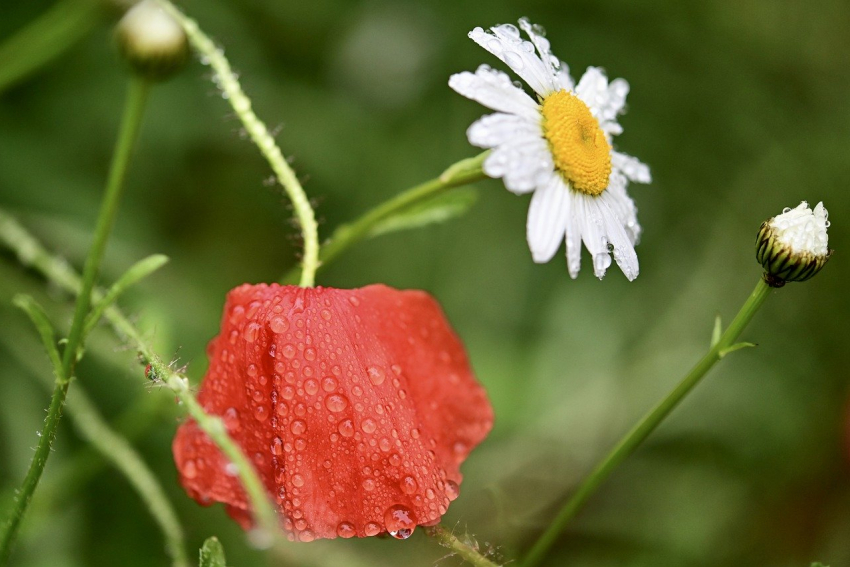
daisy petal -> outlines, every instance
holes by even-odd
[[[481,27],[477,27],[469,33],[469,37],[481,46],[504,62],[539,95],[543,97],[559,89],[552,71],[535,52],[534,45],[530,42],[522,40],[518,29],[513,24],[502,24],[485,31]]]
[[[570,195],[570,213],[567,219],[566,226],[566,235],[565,239],[566,245],[566,252],[568,271],[571,278],[576,279],[580,270],[581,260],[581,234],[580,225],[576,219],[576,214],[574,210],[575,199]]]
[[[495,178],[502,178],[507,189],[517,194],[527,193],[537,188],[553,170],[552,158],[545,139],[539,138],[520,138],[498,146],[486,159],[483,165],[484,172],[489,176]]]
[[[618,134],[623,131],[616,122],[616,118],[624,110],[626,97],[629,91],[629,84],[623,79],[616,79],[609,84],[606,74],[600,68],[589,67],[581,78],[575,89],[577,95],[590,109],[592,113],[600,122],[604,129],[605,123],[612,122],[617,125],[607,127],[616,131],[611,134]]]
[[[574,212],[574,218],[580,229],[582,240],[592,256],[594,273],[599,279],[603,278],[612,261],[608,249],[609,241],[606,232],[606,228],[602,210],[596,198],[576,191],[572,191]]]
[[[569,210],[569,190],[557,174],[553,174],[547,183],[535,191],[530,204],[527,221],[527,240],[535,263],[546,263],[553,257],[564,237]]]
[[[651,183],[651,174],[648,166],[637,159],[626,154],[615,151],[612,151],[611,158],[612,166],[620,171],[631,181],[642,183]]]
[[[539,112],[537,103],[521,89],[513,85],[509,77],[504,73],[493,69],[486,65],[481,65],[474,74],[469,72],[463,72],[451,76],[449,80],[449,86],[458,93],[491,109],[518,115],[532,120],[539,119]]]
[[[492,148],[507,143],[520,137],[524,138],[528,137],[541,138],[543,134],[539,119],[532,121],[518,115],[501,113],[486,115],[471,125],[467,132],[469,143],[475,146],[485,148]]]
[[[620,221],[633,245],[638,243],[641,232],[641,228],[637,220],[637,209],[633,201],[628,195],[625,188],[628,182],[621,172],[615,171],[611,175],[609,186],[602,196],[608,206],[617,216]]]
[[[605,228],[607,238],[613,247],[613,251],[614,259],[622,271],[629,281],[633,281],[638,276],[639,270],[639,265],[637,256],[633,245],[617,214],[609,207],[605,198],[599,198],[597,202]],[[600,196],[602,197],[606,196],[607,192]]]
[[[561,64],[559,60],[552,54],[549,41],[545,36],[545,32],[541,26],[531,24],[527,18],[523,17],[519,21],[520,26],[525,33],[529,36],[545,66],[549,68],[552,74],[557,77],[560,71]]]

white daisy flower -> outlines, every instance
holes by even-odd
[[[590,67],[575,85],[566,66],[553,56],[542,29],[523,18],[518,22],[531,41],[523,40],[517,27],[510,24],[498,25],[486,31],[478,27],[469,33],[470,38],[508,65],[538,95],[535,100],[514,84],[506,74],[482,64],[475,73],[465,72],[452,75],[448,85],[460,94],[496,111],[472,124],[467,133],[470,144],[493,150],[484,163],[484,171],[489,177],[502,178],[507,189],[517,194],[533,193],[527,221],[527,239],[534,261],[543,264],[552,258],[565,237],[568,269],[572,279],[578,276],[582,240],[592,256],[595,276],[602,278],[611,263],[609,248],[613,249],[614,258],[628,279],[633,281],[640,271],[634,248],[641,230],[636,218],[636,207],[625,191],[628,181],[650,183],[650,168],[636,159],[612,149],[612,137],[623,132],[616,118],[623,110],[629,86],[623,78],[609,82],[602,69]]]

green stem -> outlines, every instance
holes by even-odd
[[[48,412],[31,465],[15,500],[10,518],[4,526],[0,542],[0,566],[7,562],[22,519],[38,484],[49,456],[76,361],[79,343],[90,304],[91,295],[115,217],[123,187],[123,182],[132,148],[138,132],[148,89],[147,84],[138,79],[132,79],[126,100],[125,109],[104,197],[99,215],[93,243],[87,256],[80,292],[77,298],[71,329],[63,352],[62,374],[57,377]]]
[[[41,67],[60,55],[80,40],[95,27],[103,10],[101,3],[96,0],[61,0],[35,20],[5,41],[0,47],[0,93],[21,81]]]
[[[594,469],[560,510],[554,520],[534,544],[522,563],[522,567],[535,567],[540,564],[565,527],[597,489],[626,458],[642,443],[724,355],[724,351],[729,349],[768,297],[771,288],[762,277],[732,322],[720,338],[675,388],[650,411],[629,431]]]
[[[292,204],[301,229],[304,248],[300,283],[301,287],[312,287],[315,282],[315,276],[319,260],[318,228],[313,209],[299,180],[279,149],[267,127],[254,113],[250,99],[244,93],[237,78],[224,54],[207,35],[202,32],[196,22],[186,16],[168,0],[159,0],[162,7],[180,23],[195,50],[200,54],[204,63],[209,64],[215,75],[215,81],[242,124],[246,132],[270,165],[277,179],[284,189]]]
[[[424,528],[425,533],[436,540],[442,545],[450,549],[467,562],[475,567],[499,567],[499,565],[488,559],[479,552],[476,545],[472,546],[462,541],[449,531],[439,525]]]
[[[379,205],[352,222],[338,227],[334,232],[328,242],[322,246],[319,256],[319,271],[325,267],[345,250],[367,238],[374,227],[384,220],[405,209],[453,188],[475,182],[487,178],[482,169],[482,164],[489,152],[485,152],[477,156],[459,161],[448,168],[438,177],[427,181],[403,192]],[[281,283],[294,283],[299,277],[300,267],[295,267],[281,279]]]
[[[141,357],[153,366],[154,374],[177,395],[183,405],[201,428],[232,462],[249,498],[259,526],[266,535],[274,536],[278,531],[275,511],[255,470],[236,444],[230,439],[218,417],[207,415],[192,396],[187,378],[165,365],[136,328],[117,307],[111,306],[103,314],[118,335],[134,345]],[[71,293],[79,294],[81,289],[80,278],[64,260],[51,254],[11,216],[0,210],[0,241],[16,253],[21,263],[38,271],[49,281]],[[104,294],[96,290],[92,295],[96,300]]]

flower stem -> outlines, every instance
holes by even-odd
[[[425,533],[436,540],[442,545],[452,550],[467,562],[475,567],[499,567],[498,564],[488,559],[478,551],[477,546],[470,545],[462,541],[451,532],[440,525],[424,527]]]
[[[32,496],[38,484],[50,453],[76,361],[79,344],[90,305],[92,291],[115,218],[123,188],[123,183],[133,146],[137,136],[148,92],[148,84],[134,77],[130,83],[117,144],[113,156],[105,193],[98,218],[94,239],[86,260],[80,291],[76,303],[71,328],[63,353],[61,374],[57,377],[46,419],[28,472],[14,502],[11,515],[0,536],[0,565],[5,564],[8,560],[15,537]]]
[[[237,78],[223,52],[208,36],[201,31],[197,23],[186,16],[168,0],[160,0],[161,6],[179,22],[196,51],[200,54],[203,62],[212,68],[217,85],[241,122],[246,132],[270,165],[277,179],[284,189],[292,204],[301,229],[304,249],[300,282],[301,287],[312,287],[315,282],[315,276],[319,260],[318,228],[313,209],[299,180],[279,149],[267,127],[254,113],[250,99],[244,93]]]
[[[379,205],[352,222],[338,227],[327,242],[321,247],[318,270],[322,269],[344,251],[368,237],[371,230],[379,223],[405,209],[453,188],[475,182],[487,178],[482,169],[482,164],[489,152],[485,152],[477,156],[459,161],[448,168],[438,177],[427,181],[403,192]],[[281,279],[282,283],[293,283],[298,280],[300,268],[296,266]]]
[[[164,364],[136,328],[116,306],[106,308],[104,315],[118,335],[133,344],[141,357],[152,365],[154,374],[176,395],[201,428],[232,462],[236,466],[237,474],[246,490],[258,523],[266,536],[277,534],[277,523],[274,509],[256,472],[239,448],[228,436],[219,418],[205,413],[192,395],[187,378]],[[81,289],[80,278],[64,260],[51,254],[12,217],[0,210],[0,242],[15,252],[23,265],[34,268],[52,283],[71,293],[79,294]],[[102,297],[102,292],[96,291],[92,294],[95,299]]]
[[[61,0],[32,22],[5,41],[0,48],[0,93],[21,81],[36,70],[61,54],[81,39],[95,27],[105,9],[99,0]]]
[[[554,520],[534,544],[522,563],[522,567],[535,567],[540,564],[565,527],[597,489],[626,458],[638,447],[726,353],[731,351],[735,341],[765,301],[771,289],[764,279],[760,278],[757,285],[732,322],[719,339],[676,387],[635,425],[594,469],[560,510]]]

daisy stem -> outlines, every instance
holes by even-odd
[[[767,298],[771,288],[761,277],[757,285],[732,322],[712,347],[672,391],[653,408],[626,434],[584,480],[558,513],[556,517],[534,544],[522,563],[522,567],[535,567],[539,565],[566,526],[599,487],[625,459],[633,453],[641,444],[700,381],[717,362],[730,352],[742,346],[733,344]]]
[[[327,242],[322,246],[319,255],[319,271],[347,249],[367,238],[374,227],[386,219],[408,208],[451,189],[487,178],[482,169],[482,165],[489,152],[484,152],[477,156],[461,160],[450,166],[438,177],[427,181],[407,190],[384,202],[353,221],[338,227]],[[294,283],[299,277],[299,267],[295,267],[281,279],[281,283]]]
[[[223,52],[199,27],[197,22],[187,17],[168,0],[159,0],[160,4],[182,27],[194,49],[201,55],[202,61],[210,66],[214,73],[215,82],[239,119],[248,135],[268,162],[291,202],[301,229],[303,244],[302,270],[299,285],[303,287],[312,287],[315,282],[315,274],[318,267],[318,257],[319,249],[317,224],[314,211],[299,180],[276,144],[272,135],[266,126],[254,113],[250,99],[244,93],[237,78]]]
[[[164,363],[131,322],[116,306],[110,306],[103,314],[118,336],[132,344],[144,361],[151,364],[153,374],[173,392],[202,429],[235,466],[255,513],[258,524],[269,537],[277,533],[277,524],[275,511],[255,470],[236,444],[227,434],[219,417],[206,414],[192,395],[187,378]],[[41,274],[50,282],[71,293],[79,295],[81,291],[81,277],[61,258],[51,254],[11,216],[0,209],[0,242],[16,253],[21,264],[34,269]],[[96,290],[90,294],[96,300],[103,296],[102,291]]]
[[[87,257],[70,331],[63,351],[61,372],[57,370],[57,376],[48,412],[35,452],[25,479],[15,498],[11,515],[0,535],[0,566],[7,562],[22,519],[40,479],[50,453],[76,362],[85,322],[91,303],[91,296],[118,208],[124,185],[124,179],[141,122],[149,87],[146,81],[134,77],[130,82],[118,140],[114,151],[104,196],[98,218],[93,241]]]
[[[105,10],[105,6],[98,0],[61,0],[14,35],[7,39],[0,47],[0,93],[21,81],[41,67],[60,55],[92,30]]]
[[[440,525],[424,527],[425,533],[436,540],[442,545],[452,550],[459,556],[467,562],[475,567],[499,567],[498,564],[488,559],[484,556],[474,547],[462,541],[451,532]]]

